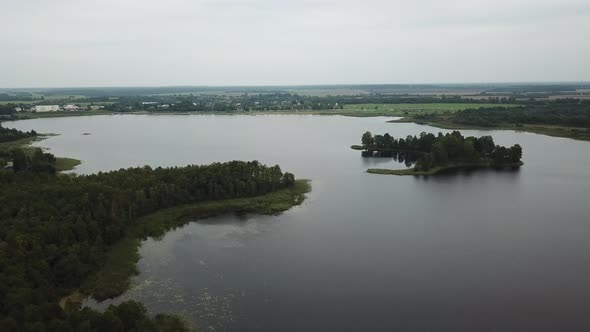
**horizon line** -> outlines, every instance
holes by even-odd
[[[98,85],[94,86],[90,85],[72,86],[42,86],[20,87],[0,87],[0,90],[23,90],[46,89],[87,89],[110,88],[202,88],[257,88],[280,87],[343,87],[366,86],[448,86],[465,85],[469,86],[486,85],[520,85],[524,84],[531,85],[546,85],[555,84],[559,85],[578,84],[590,84],[590,80],[582,80],[580,81],[508,81],[470,82],[422,83],[340,83],[332,84],[328,83],[318,84],[264,84],[244,85],[240,84],[232,85],[144,85]]]

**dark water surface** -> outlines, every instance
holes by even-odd
[[[76,172],[87,173],[140,165],[167,166],[256,159],[267,164],[277,164],[301,178],[311,178],[313,189],[304,204],[278,216],[220,217],[186,225],[165,235],[162,239],[145,241],[141,249],[140,272],[132,289],[114,302],[131,298],[141,300],[153,312],[180,313],[199,326],[221,331],[251,328],[267,330],[522,331],[590,331],[590,143],[512,131],[462,131],[468,135],[491,135],[499,145],[522,144],[525,166],[517,172],[482,171],[427,178],[364,174],[368,167],[405,167],[390,159],[365,158],[348,146],[358,143],[364,130],[400,136],[445,130],[420,125],[385,123],[386,118],[353,118],[334,116],[181,116],[115,115],[31,120],[3,124],[8,127],[62,134],[37,143],[59,156],[75,157],[84,161]]]

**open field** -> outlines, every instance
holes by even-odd
[[[453,112],[466,109],[496,107],[501,106],[512,107],[519,106],[514,104],[500,104],[478,103],[424,103],[422,104],[352,104],[344,105],[344,111],[357,111],[386,113],[390,113],[393,115],[402,115],[406,112],[421,113],[436,113]]]

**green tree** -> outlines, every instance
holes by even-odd
[[[520,162],[522,157],[522,147],[518,144],[516,144],[509,149],[509,158],[512,163]]]
[[[442,142],[438,142],[434,144],[433,143],[432,149],[433,163],[437,165],[445,165],[448,163],[449,159],[448,153],[445,147]]]
[[[362,136],[362,144],[365,146],[369,146],[374,144],[373,134],[372,136],[371,132],[368,131],[366,131]]]
[[[12,152],[13,168],[14,172],[18,172],[27,170],[29,162],[28,163],[27,157],[22,149],[14,149]]]

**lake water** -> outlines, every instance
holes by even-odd
[[[590,143],[512,131],[463,131],[464,135],[492,135],[498,145],[522,144],[525,164],[518,172],[483,171],[431,178],[374,175],[363,172],[370,167],[405,167],[390,159],[362,158],[360,152],[349,149],[366,130],[379,134],[387,132],[396,137],[445,130],[421,125],[386,123],[387,118],[358,118],[334,116],[282,115],[239,116],[184,116],[114,115],[104,116],[41,119],[4,123],[6,127],[61,134],[38,143],[56,155],[80,158],[83,162],[75,172],[87,173],[148,164],[152,166],[177,166],[232,160],[255,160],[280,166],[300,178],[311,178],[313,189],[304,204],[277,216],[220,217],[186,225],[167,234],[161,239],[148,239],[141,248],[140,275],[134,279],[135,287],[114,302],[130,298],[140,300],[153,312],[179,313],[198,326],[220,331],[245,329],[278,330],[511,331],[590,331]],[[94,305],[102,308],[113,301]]]

